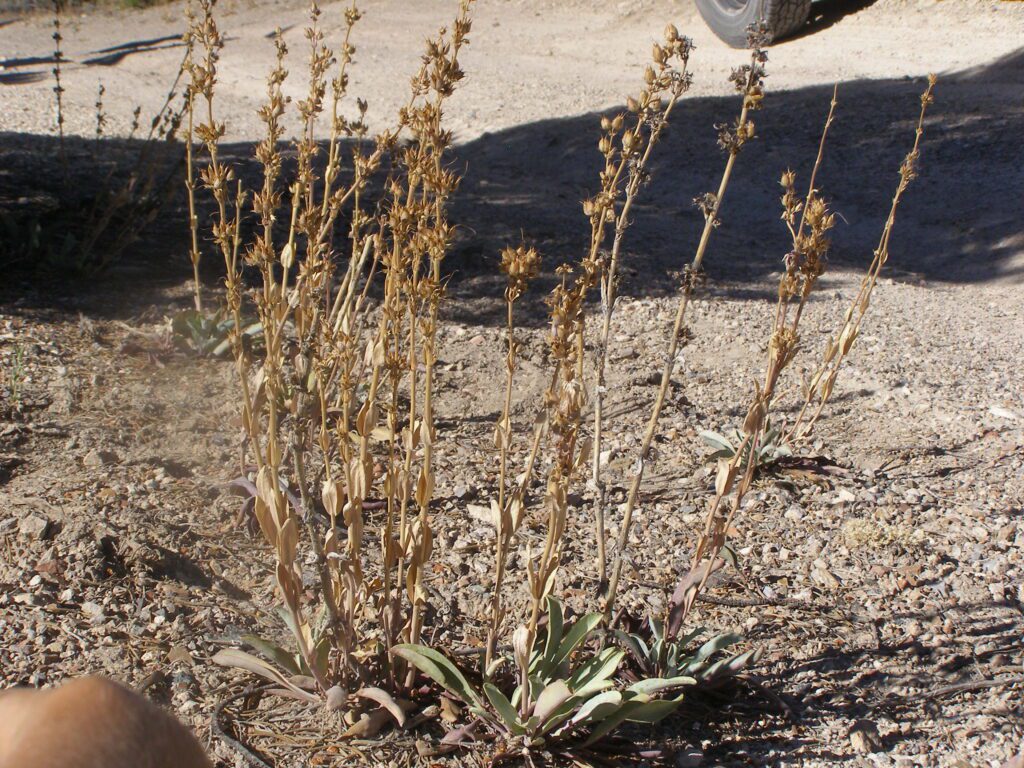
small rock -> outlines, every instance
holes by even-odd
[[[91,601],[86,601],[81,604],[81,611],[89,618],[92,623],[101,623],[105,616],[105,609],[100,605]]]
[[[169,650],[167,657],[168,662],[172,664],[176,662],[180,662],[191,666],[195,665],[194,659],[187,649],[179,645],[175,645]]]
[[[490,506],[475,504],[468,504],[466,508],[472,518],[480,522],[490,525],[495,524],[494,515]]]
[[[815,561],[810,575],[813,581],[823,588],[830,589],[838,589],[840,585],[839,581],[829,570],[823,560],[819,559]]]
[[[461,484],[454,486],[453,495],[460,500],[465,500],[473,498],[476,496],[476,492],[474,488]]]
[[[98,449],[94,449],[87,453],[83,460],[84,466],[92,468],[99,468],[113,463],[116,459],[116,455],[109,451],[102,451]]]
[[[873,722],[866,720],[858,720],[849,731],[850,742],[855,752],[862,754],[870,754],[883,751],[884,746],[876,726]]]
[[[1011,420],[1016,420],[1020,417],[1013,411],[999,406],[993,406],[989,408],[989,413],[1000,418]]]
[[[47,538],[51,531],[51,522],[46,518],[41,515],[35,513],[31,513],[22,519],[18,527],[19,533],[24,536],[34,539],[41,540]]]
[[[835,497],[832,501],[832,504],[837,505],[847,503],[853,503],[856,499],[856,495],[847,489],[839,489]]]
[[[920,489],[914,488],[908,488],[904,495],[907,501],[913,504],[920,503],[923,499],[925,495]]]
[[[50,547],[44,554],[37,563],[35,569],[38,574],[42,574],[54,577],[59,576],[61,572],[61,562],[54,547]]]
[[[990,663],[993,668],[1001,668],[1009,665],[1010,661],[1009,657],[1003,653],[997,653],[991,657]]]

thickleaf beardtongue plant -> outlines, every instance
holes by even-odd
[[[599,191],[582,204],[591,235],[578,264],[557,266],[549,303],[550,377],[531,429],[518,431],[511,416],[520,351],[515,310],[542,266],[538,251],[525,243],[502,250],[498,266],[505,277],[504,394],[493,434],[499,478],[488,505],[494,526],[493,575],[484,648],[467,650],[481,659],[479,674],[465,672],[446,654],[424,642],[432,613],[427,579],[436,528],[438,333],[445,283],[444,261],[456,233],[447,206],[460,181],[448,161],[453,136],[441,123],[447,102],[464,76],[459,58],[470,40],[472,0],[463,0],[454,22],[430,39],[395,127],[371,136],[364,120],[368,104],[347,94],[359,10],[353,1],[344,11],[344,36],[336,51],[329,47],[316,3],[306,29],[308,88],[295,106],[301,129],[291,144],[295,164],[283,162],[288,48],[280,31],[260,117],[266,133],[255,149],[263,180],[250,194],[220,150],[227,129],[215,106],[223,40],[211,0],[189,4],[186,180],[192,262],[197,272],[206,241],[225,263],[225,308],[216,321],[203,322],[197,281],[195,304],[199,319],[184,326],[197,344],[229,351],[235,362],[246,449],[236,486],[247,490],[255,522],[273,554],[274,580],[293,650],[252,635],[242,639],[258,656],[236,649],[221,651],[214,660],[262,676],[281,694],[381,724],[388,719],[403,727],[425,676],[466,704],[473,719],[450,732],[447,742],[460,743],[485,726],[497,739],[497,756],[539,749],[584,749],[626,722],[654,723],[677,709],[685,689],[739,673],[759,657],[756,649],[727,654],[740,636],[681,630],[709,575],[721,565],[728,529],[758,469],[779,458],[813,425],[854,338],[887,251],[896,207],[916,168],[927,90],[913,152],[908,156],[875,261],[826,365],[807,388],[808,402],[795,425],[768,423],[779,380],[800,349],[799,323],[806,300],[825,268],[833,216],[814,184],[837,100],[832,103],[808,192],[801,199],[792,172],[783,176],[783,219],[793,240],[779,287],[764,379],[756,384],[743,426],[728,437],[706,432],[720,460],[715,492],[690,565],[662,617],[649,616],[636,633],[615,629],[616,604],[636,508],[680,348],[692,335],[686,323],[737,158],[756,134],[752,116],[764,103],[764,37],[754,29],[749,60],[729,77],[741,100],[735,121],[715,127],[726,162],[717,188],[694,201],[704,217],[699,244],[685,267],[672,325],[667,330],[660,383],[633,467],[612,557],[606,552],[608,485],[600,455],[607,426],[603,398],[622,258],[632,212],[650,177],[653,153],[690,82],[691,43],[670,24],[653,48],[641,89],[621,113],[601,118]],[[598,609],[567,622],[559,595],[559,568],[570,536],[569,497],[585,474],[592,494],[600,591]],[[544,545],[520,559],[525,575],[510,569],[510,556],[531,500],[528,491],[543,471]],[[524,613],[512,615],[505,598],[513,576],[524,575],[528,599]],[[201,237],[195,192],[203,190],[214,203],[208,238]],[[586,331],[593,293],[601,297],[589,359]],[[520,431],[527,432],[525,451],[513,451]],[[512,456],[522,454],[525,465],[513,475]]]

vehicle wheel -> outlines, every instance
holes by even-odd
[[[764,18],[767,23],[771,40],[778,40],[798,30],[808,20],[812,0],[696,0],[698,10],[712,31],[730,46],[742,48],[747,46],[747,28]]]

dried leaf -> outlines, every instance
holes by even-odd
[[[317,703],[321,700],[315,695],[303,690],[288,679],[268,663],[248,653],[235,649],[223,649],[212,657],[212,661],[221,666],[239,668],[253,673],[281,686],[300,699],[313,703]]]
[[[356,692],[357,696],[374,701],[379,704],[393,717],[395,721],[400,727],[404,727],[406,718],[405,713],[401,707],[389,693],[377,687],[364,687]]]

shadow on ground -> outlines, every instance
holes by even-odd
[[[820,0],[812,2],[809,19],[806,25],[788,40],[797,39],[816,34],[839,23],[846,17],[857,13],[868,8],[876,2],[876,0]]]
[[[889,627],[908,621],[934,626],[946,619],[953,621],[956,631],[944,642],[934,642],[930,633],[920,639],[903,636],[897,641],[886,625],[850,614],[842,618],[822,609],[815,618],[824,621],[834,642],[819,652],[793,661],[802,623],[800,613],[788,617],[786,623],[750,639],[767,650],[767,659],[751,682],[691,696],[680,710],[681,717],[665,723],[686,722],[694,734],[680,734],[696,743],[710,743],[704,757],[717,765],[803,765],[808,760],[860,765],[843,731],[827,744],[805,736],[822,725],[839,724],[842,730],[869,723],[879,728],[887,753],[904,740],[915,738],[913,724],[929,720],[963,725],[963,711],[951,716],[947,707],[956,697],[971,697],[995,690],[1011,715],[1022,710],[1018,693],[1024,686],[1024,678],[1000,659],[1020,646],[1022,615],[1018,602],[988,602],[963,604],[940,615],[929,610],[886,617]],[[989,699],[989,711],[1003,710]],[[821,639],[821,626],[816,637],[812,631],[809,642]],[[891,727],[900,724],[910,726],[909,731]]]
[[[899,212],[888,274],[899,279],[944,283],[1021,282],[1024,278],[1024,178],[1019,171],[1019,138],[1024,128],[1024,107],[1018,98],[1024,79],[1023,49],[987,66],[942,77],[927,124],[920,173]],[[479,322],[499,319],[501,283],[495,271],[499,248],[524,236],[542,250],[548,274],[561,262],[574,261],[585,246],[588,230],[579,202],[595,190],[599,157],[596,147],[599,114],[542,121],[479,137],[457,147],[452,162],[466,177],[453,202],[452,218],[461,231],[448,263],[453,293],[465,300],[451,305],[453,312]],[[769,93],[764,110],[756,115],[759,136],[740,157],[705,264],[711,281],[744,298],[771,297],[774,292],[769,279],[787,248],[786,232],[779,219],[779,176],[792,166],[806,182],[831,94],[829,85]],[[897,179],[897,168],[911,144],[923,78],[847,82],[840,87],[838,117],[832,131],[819,185],[841,217],[834,236],[833,264],[859,270],[870,261]],[[656,295],[676,290],[676,273],[693,252],[703,222],[692,198],[717,186],[723,164],[712,125],[733,119],[739,102],[735,97],[688,98],[675,113],[669,134],[656,152],[652,183],[644,191],[627,238],[623,294]],[[68,187],[56,165],[58,146],[53,137],[0,134],[0,211],[24,213],[37,200],[48,201],[42,211],[81,203],[82,191],[106,176],[111,146],[126,147],[125,142],[68,141],[67,155],[76,202],[68,202]],[[144,238],[120,259],[106,283],[114,291],[126,281],[183,279],[188,271],[183,185]],[[73,285],[38,281],[28,274],[6,287],[6,301],[30,305],[65,304],[90,314],[131,314],[130,299],[93,301]],[[250,143],[227,146],[228,154],[249,165],[243,175],[257,179]],[[209,280],[216,279],[216,258],[207,258]]]

